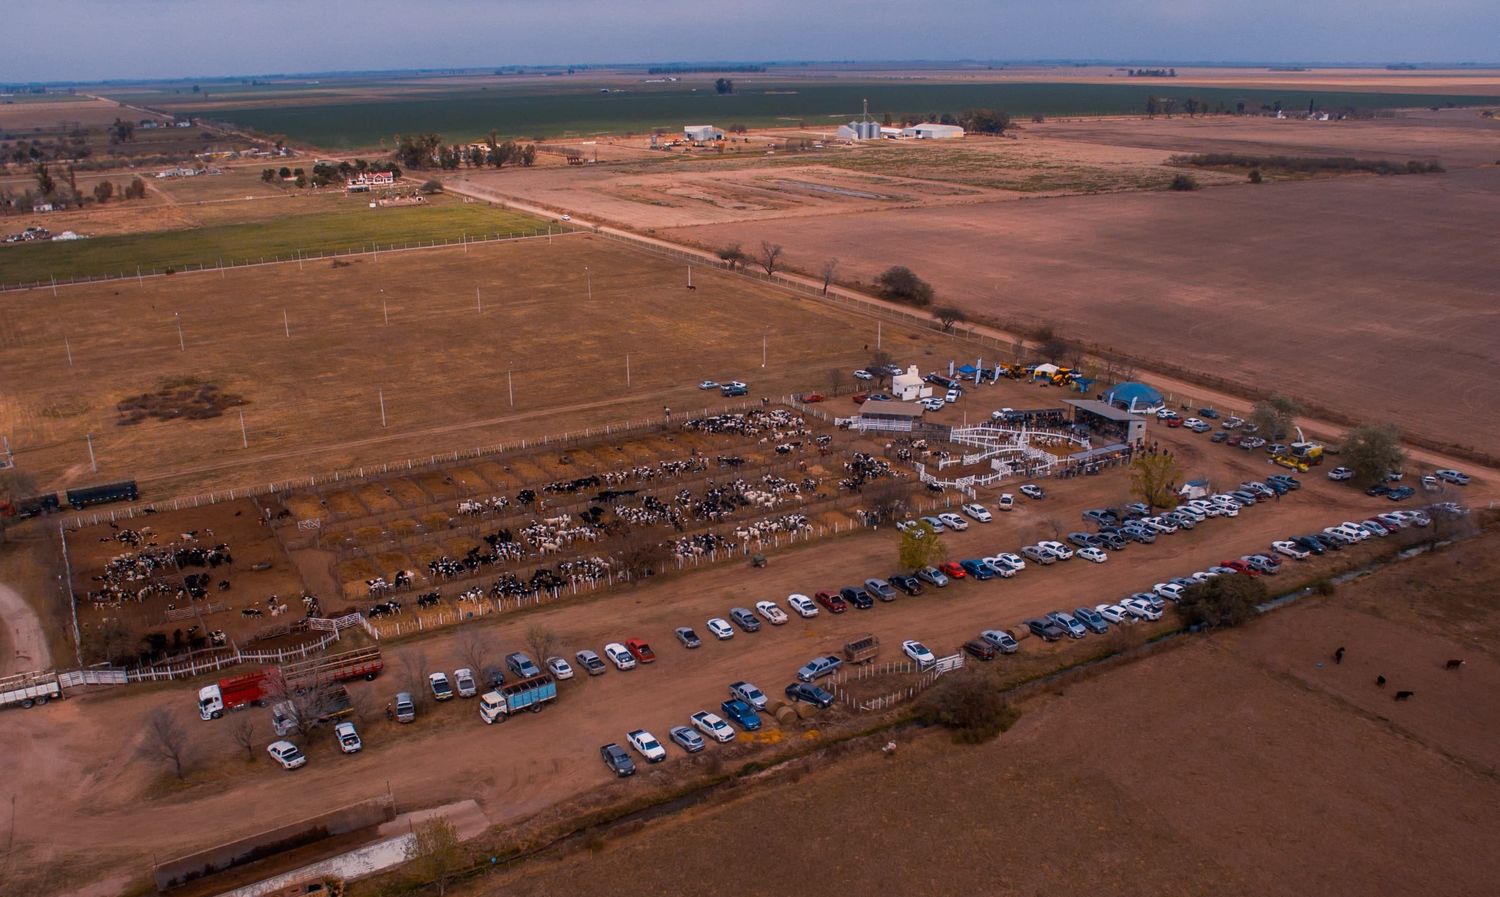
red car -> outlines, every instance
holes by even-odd
[[[1250,576],[1259,576],[1260,572],[1252,568],[1244,562],[1239,560],[1220,561],[1220,566],[1235,570],[1237,574],[1242,574]]]
[[[856,404],[861,404],[867,401],[869,393],[856,393],[851,397]]]
[[[804,403],[816,403],[824,401],[825,397],[823,394],[814,392],[800,395],[799,398]]]
[[[832,613],[837,614],[847,611],[847,604],[841,596],[837,594],[826,592],[817,592],[814,599]]]
[[[951,579],[961,579],[966,577],[966,573],[962,566],[957,562],[950,561],[940,565],[939,569],[947,576]]]
[[[1180,418],[1176,417],[1168,418],[1165,424],[1170,428],[1180,428],[1184,425],[1184,421]]]
[[[630,639],[626,641],[626,647],[631,654],[640,664],[653,663],[656,657],[649,644],[639,639]]]

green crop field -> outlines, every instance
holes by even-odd
[[[1136,113],[1143,111],[1148,97],[1194,98],[1230,109],[1242,101],[1250,110],[1279,103],[1288,110],[1305,109],[1311,99],[1322,109],[1417,107],[1498,103],[1500,98],[1427,94],[1255,89],[1198,88],[1167,83],[1106,85],[1068,84],[817,83],[741,79],[733,95],[716,95],[709,80],[662,85],[641,85],[608,93],[570,88],[462,89],[372,102],[310,103],[305,99],[252,107],[194,108],[193,113],[328,148],[360,148],[373,146],[397,133],[438,132],[451,141],[475,138],[495,128],[504,136],[526,138],[575,134],[645,132],[657,127],[675,130],[688,123],[742,124],[753,127],[807,123],[823,126],[855,115],[867,98],[873,111],[896,115],[956,112],[975,107],[999,108],[1016,116]]]
[[[52,279],[117,275],[190,266],[241,263],[302,254],[337,252],[420,242],[456,240],[461,238],[528,233],[548,227],[545,221],[485,204],[450,204],[372,209],[364,207],[331,213],[291,216],[272,221],[94,238],[80,241],[35,243],[0,247],[0,285],[45,283]]]

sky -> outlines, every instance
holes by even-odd
[[[683,61],[986,60],[1084,59],[1108,61],[1331,62],[1500,62],[1500,0],[1184,0],[608,0],[361,0],[340,4],[274,0],[14,0],[0,14],[0,82],[198,77],[335,71]]]

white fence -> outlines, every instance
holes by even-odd
[[[236,647],[227,648],[201,660],[168,661],[145,668],[127,670],[126,675],[130,682],[171,680],[193,677],[243,663],[278,663],[293,659],[302,659],[315,652],[320,651],[339,639],[338,631],[333,631],[316,640],[289,649],[254,651],[243,651]]]
[[[925,669],[910,661],[903,661],[864,665],[851,668],[846,666],[829,682],[837,697],[847,706],[859,712],[881,711],[913,698],[929,687],[944,674],[964,667],[965,658],[962,652],[938,659],[934,665]],[[888,675],[899,675],[921,673],[921,678],[913,684],[874,698],[862,700],[857,699],[841,686],[847,683]]]
[[[122,685],[128,682],[127,672],[123,669],[104,667],[60,672],[57,674],[59,683],[66,688],[77,687],[89,685]]]

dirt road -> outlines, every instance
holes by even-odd
[[[12,587],[0,582],[0,619],[3,623],[6,631],[0,645],[5,650],[0,656],[0,675],[46,669],[51,666],[51,656],[40,620],[30,604]]]

